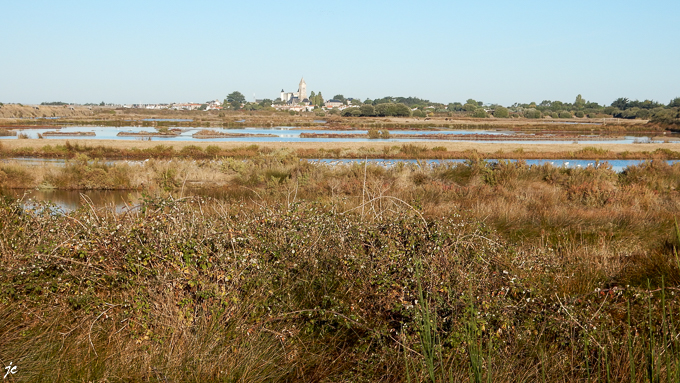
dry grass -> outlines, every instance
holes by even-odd
[[[257,156],[250,160],[224,160],[218,172],[230,179],[214,198],[149,198],[125,215],[88,207],[67,215],[53,214],[48,205],[27,212],[10,200],[0,202],[0,320],[0,360],[17,360],[19,381],[376,381],[395,382],[433,380],[477,381],[476,376],[494,381],[607,381],[623,382],[642,380],[649,369],[653,380],[676,379],[679,360],[676,344],[680,265],[674,249],[680,244],[673,222],[680,211],[680,166],[653,161],[618,174],[607,168],[572,169],[474,161],[437,166],[401,165],[390,168],[360,164],[332,167],[304,163],[291,152]],[[175,162],[149,161],[150,179],[175,168],[181,174],[195,168],[191,161]]]
[[[276,151],[293,151],[302,158],[450,158],[537,159],[625,159],[680,158],[680,143],[620,144],[593,143],[581,144],[496,144],[449,141],[408,144],[381,143],[377,142],[347,143],[332,142],[328,143],[292,143],[260,142],[256,144],[238,143],[226,143],[184,142],[172,141],[161,144],[151,141],[137,141],[133,143],[113,140],[74,140],[50,139],[47,146],[43,140],[4,140],[0,153],[1,157],[16,157],[23,156],[47,158],[72,158],[79,154],[85,154],[93,158],[124,158],[135,159],[158,158],[189,158],[202,159],[220,157],[232,157],[247,158]]]

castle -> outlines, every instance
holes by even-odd
[[[295,105],[301,103],[310,103],[307,97],[306,84],[304,78],[302,78],[299,84],[298,92],[286,92],[282,89],[281,91],[280,100],[289,104]]]

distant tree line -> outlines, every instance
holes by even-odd
[[[441,116],[464,116],[478,118],[521,118],[537,119],[548,118],[559,119],[582,118],[599,118],[648,119],[655,123],[679,125],[680,97],[675,98],[665,105],[654,100],[631,100],[625,97],[617,98],[608,106],[588,101],[579,94],[572,103],[555,100],[544,100],[540,102],[515,103],[507,107],[496,104],[489,105],[474,99],[468,99],[464,102],[454,102],[446,104],[438,103],[416,97],[398,97],[388,96],[372,100],[368,98],[362,102],[359,98],[347,98],[341,94],[337,94],[330,99],[350,106],[341,111],[334,109],[327,112],[348,117],[426,117],[434,115]],[[259,110],[271,108],[272,104],[281,104],[280,100],[273,100],[266,99],[256,103],[246,103],[245,98],[240,92],[236,91],[229,94],[222,105],[226,108],[233,109]],[[321,93],[312,91],[309,96],[309,100],[316,109],[315,113],[320,116],[325,113],[322,108],[326,101]],[[65,105],[65,103],[43,103],[43,105]]]
[[[55,101],[57,102],[43,102],[39,105],[46,106],[62,106],[69,105],[71,104],[59,101]]]

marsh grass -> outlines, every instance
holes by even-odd
[[[644,164],[617,175],[608,166],[572,169],[470,160],[464,164],[378,166],[364,163],[333,167],[302,162],[294,153],[269,152],[247,161],[233,158],[220,162],[152,161],[132,170],[123,166],[132,186],[142,175],[156,188],[179,190],[199,172],[227,178],[216,199],[182,196],[160,198],[151,193],[135,208],[123,214],[91,206],[63,215],[46,206],[27,207],[11,199],[0,200],[0,340],[0,360],[15,360],[20,369],[17,381],[453,381],[664,381],[677,379],[680,363],[677,345],[680,277],[678,213],[680,205],[675,185],[679,165]],[[117,174],[115,169],[82,156],[60,170],[71,185],[100,174],[104,184]],[[165,173],[165,182],[152,180]]]
[[[448,150],[442,146],[406,143],[408,144],[366,148],[348,144],[348,148],[337,149],[312,148],[297,149],[296,154],[299,158],[313,159],[330,158],[364,159],[467,159],[471,160],[488,159],[587,159],[594,160],[617,159],[639,159],[643,160],[660,159],[680,159],[680,153],[666,148],[658,148],[652,151],[617,152],[595,147],[586,147],[582,149],[545,152],[526,150],[522,148],[507,152],[501,151],[483,153],[476,150]],[[79,155],[86,155],[91,158],[108,159],[169,159],[176,158],[201,160],[219,157],[231,157],[241,159],[248,159],[272,153],[273,149],[254,144],[235,147],[229,145],[211,144],[204,148],[198,145],[182,145],[178,151],[171,145],[158,145],[141,148],[120,145],[112,146],[82,144],[75,142],[66,141],[63,145],[50,145],[27,147],[0,148],[0,157],[74,158]],[[388,137],[389,131],[377,131],[382,139]],[[283,148],[284,153],[292,150]]]

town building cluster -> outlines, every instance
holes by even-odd
[[[171,110],[219,110],[223,109],[221,100],[215,99],[217,100],[208,101],[204,103],[181,103],[159,104],[125,104],[119,106],[125,108],[151,109],[158,110],[166,109]]]
[[[298,88],[296,92],[287,92],[282,89],[279,98],[271,106],[278,110],[301,112],[311,111],[316,107],[308,96],[307,89],[307,85],[303,77],[299,83]],[[167,110],[204,110],[206,111],[223,109],[224,102],[217,99],[201,103],[185,103],[131,104],[115,105],[124,108],[134,108],[158,110],[166,109]],[[340,100],[331,99],[325,101],[324,104],[319,106],[325,109],[335,109],[342,110],[351,106],[351,101],[349,104]],[[257,103],[265,100],[256,100]]]

